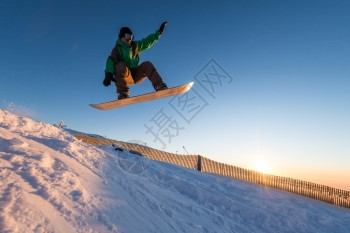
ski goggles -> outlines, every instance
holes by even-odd
[[[124,38],[129,41],[132,40],[133,40],[133,34],[131,34],[125,33]]]

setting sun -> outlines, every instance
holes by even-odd
[[[256,160],[254,163],[254,167],[253,169],[255,170],[263,173],[267,173],[271,172],[271,169],[269,165],[264,161],[259,159],[260,160]]]

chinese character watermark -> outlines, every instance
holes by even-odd
[[[213,59],[211,59],[194,77],[195,83],[198,83],[212,98],[216,98],[215,95],[217,91],[217,89],[223,87],[224,84],[230,84],[235,80]]]
[[[113,144],[112,147],[115,152],[117,155],[117,160],[119,167],[127,173],[133,174],[135,175],[139,175],[141,174],[149,168],[151,164],[151,160],[144,154],[141,152],[137,150],[127,149],[117,144]],[[132,140],[125,143],[130,144],[131,144],[139,146],[145,146],[147,145],[143,142],[138,140]]]
[[[190,91],[178,96],[176,96],[170,100],[169,104],[185,121],[189,124],[205,107],[209,105],[207,101],[197,92],[194,89]]]
[[[167,115],[163,108],[160,111],[154,115],[149,122],[151,123],[150,125],[146,124],[143,125],[147,128],[146,134],[150,133],[154,138],[154,142],[160,142],[162,145],[164,150],[166,146],[165,138],[166,140],[167,138],[167,143],[171,143],[171,139],[174,137],[179,135],[180,130],[181,130],[185,129],[179,125],[177,121],[172,119],[172,117]]]
[[[234,82],[234,80],[230,74],[226,71],[213,59],[212,59],[194,76],[195,86],[187,92],[183,94],[173,97],[168,103],[171,109],[162,108],[150,119],[148,123],[144,125],[146,129],[145,133],[153,136],[153,143],[160,143],[163,149],[172,142],[173,138],[177,137],[185,128],[178,120],[178,115],[183,119],[185,123],[190,124],[204,109],[210,105],[210,99],[212,100],[216,99],[216,95],[219,91],[219,89]]]

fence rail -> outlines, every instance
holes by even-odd
[[[76,134],[75,137],[87,143],[94,145],[106,145],[117,144],[122,147],[129,150],[133,150],[143,154],[150,159],[174,164],[203,172],[221,175],[235,179],[253,183],[278,189],[308,197],[339,206],[350,208],[350,192],[323,185],[313,183],[296,179],[271,175],[226,164],[217,162],[201,156],[199,155],[178,155],[139,145],[112,140],[99,138],[80,134]]]

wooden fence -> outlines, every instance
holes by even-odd
[[[116,144],[126,149],[135,151],[144,155],[150,159],[174,164],[203,172],[216,174],[248,182],[278,189],[315,199],[332,204],[348,208],[350,208],[350,192],[334,188],[327,186],[285,177],[275,176],[222,163],[220,163],[198,155],[178,155],[139,145],[112,140],[94,137],[80,134],[76,134],[75,137],[87,143],[94,145],[107,145]]]
[[[350,208],[350,192],[334,188],[327,186],[291,178],[276,176],[263,173],[234,166],[216,162],[207,158],[201,157],[202,163],[202,172],[212,173],[230,177],[236,179],[253,183],[270,187],[282,190],[301,195],[315,199],[332,204],[348,208]]]

